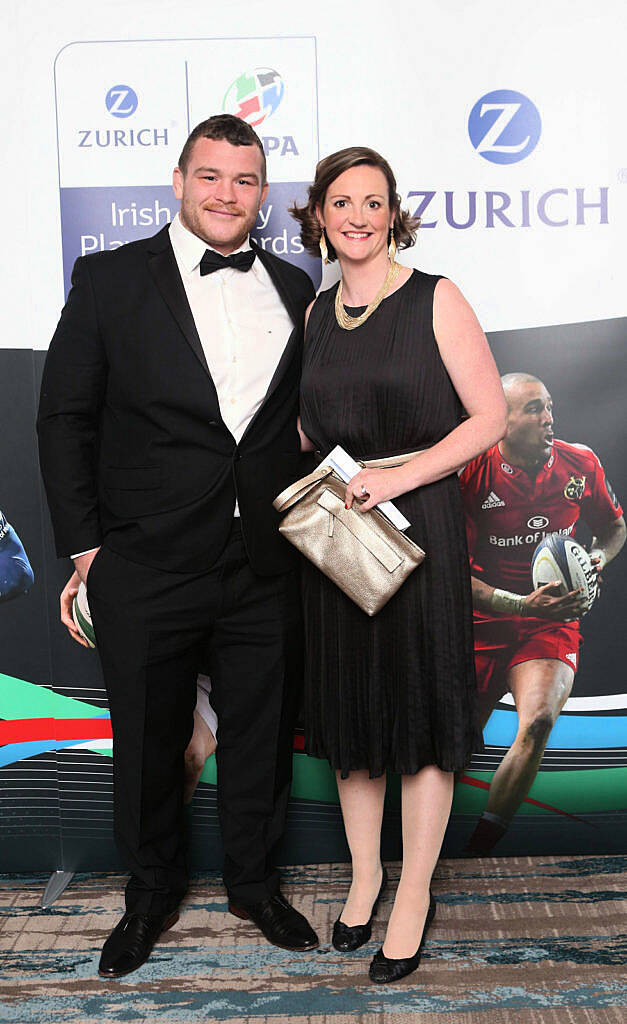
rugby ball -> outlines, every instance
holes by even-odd
[[[81,580],[78,591],[72,603],[72,616],[77,629],[90,648],[96,648],[96,640],[90,612],[85,584]]]
[[[559,581],[561,596],[580,587],[586,603],[585,614],[591,607],[597,595],[597,575],[592,565],[591,560],[585,548],[569,537],[554,533],[546,536],[536,547],[532,559],[531,570],[534,589],[554,581]]]

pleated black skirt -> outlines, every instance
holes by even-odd
[[[483,750],[477,714],[473,650],[471,594],[463,510],[457,474],[400,496],[394,502],[413,525],[406,533],[426,551],[426,559],[376,617],[367,616],[309,562],[302,567],[306,646],[305,710],[306,752],[325,759],[345,777],[353,770],[367,769],[373,778],[388,770],[411,775],[430,763],[450,772],[466,767],[473,752]],[[339,442],[355,458],[379,457],[436,443],[460,422],[461,406],[441,359],[432,328],[433,293],[438,279],[416,271],[359,329],[347,333],[336,324],[333,307],[335,288],[321,294],[312,309],[305,343],[301,398],[302,427],[324,455]]]

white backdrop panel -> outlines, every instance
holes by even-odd
[[[4,213],[2,346],[46,348],[63,299],[53,67],[57,53],[59,80],[68,61],[89,48],[67,44],[93,40],[95,56],[63,96],[63,124],[88,108],[101,117],[103,93],[131,74],[150,124],[167,125],[177,141],[185,134],[180,112],[184,82],[172,66],[170,39],[189,39],[189,77],[193,85],[193,119],[221,107],[224,87],[241,71],[241,48],[246,37],[268,36],[263,63],[273,68],[275,56],[286,86],[285,107],[273,117],[297,118],[302,158],[292,180],[308,181],[315,165],[310,66],[301,65],[301,53],[286,54],[276,36],[316,36],[320,155],[354,143],[373,145],[390,159],[409,205],[425,201],[424,226],[406,262],[453,277],[468,296],[488,331],[601,319],[624,315],[625,269],[622,240],[627,202],[627,129],[623,109],[625,4],[612,0],[593,6],[580,0],[508,6],[489,0],[464,3],[453,0],[399,0],[393,8],[371,3],[298,5],[282,0],[248,1],[220,8],[219,26],[207,5],[190,0],[137,0],[132,6],[117,0],[87,6],[79,0],[59,0],[53,9],[25,0],[5,30],[7,57],[2,67],[5,163],[10,192]],[[480,98],[500,89],[516,90],[536,106],[542,123],[536,147],[517,162],[497,165],[476,151],[467,132],[470,112]],[[130,184],[168,185],[175,145],[138,152]],[[130,172],[114,152],[95,168],[86,159],[80,170],[64,159],[61,169],[64,186],[73,181],[114,184]],[[106,40],[144,40],[133,63],[103,64],[97,44]],[[524,135],[525,124],[512,118],[502,142],[516,145]],[[232,38],[232,43],[220,42],[220,58],[205,59],[208,37]],[[463,229],[446,222],[447,192],[450,219],[473,221]],[[469,193],[475,193],[476,217],[468,217]]]

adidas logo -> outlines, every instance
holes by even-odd
[[[505,502],[496,495],[494,491],[491,491],[489,495],[483,503],[481,507],[484,510],[492,508],[501,507],[505,507]]]
[[[573,664],[576,670],[577,666],[577,657],[576,653],[568,653],[564,656]]]

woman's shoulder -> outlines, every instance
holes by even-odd
[[[414,302],[418,301],[423,302],[430,299],[432,301],[434,297],[436,287],[439,281],[444,280],[449,280],[442,275],[435,273],[429,273],[417,268],[413,268],[411,275],[407,281],[398,290],[400,293],[404,292],[408,300]]]
[[[430,273],[415,267],[413,270],[412,278],[416,286],[426,287],[425,286],[434,288],[441,279],[447,280],[445,275],[437,273]]]
[[[320,305],[324,305],[329,303],[333,300],[334,301],[339,284],[339,278],[336,282],[328,288],[320,290],[317,295],[315,302],[320,302]]]
[[[334,305],[335,296],[338,287],[339,281],[327,289],[321,290],[307,308],[306,315],[306,326],[309,331],[312,324],[317,324]]]
[[[314,311],[319,312],[333,305],[339,282],[339,281],[333,284],[330,288],[319,291],[307,310],[310,316]]]

